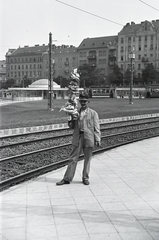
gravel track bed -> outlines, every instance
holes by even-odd
[[[63,147],[52,150],[46,151],[48,152],[34,153],[33,155],[29,156],[21,157],[21,158],[14,161],[11,161],[7,163],[2,163],[1,166],[1,181],[5,180],[12,177],[16,176],[19,174],[23,173],[54,163],[56,163],[62,160],[66,160],[69,157],[72,147],[71,145]],[[157,129],[149,129],[146,131],[131,133],[127,133],[123,135],[115,136],[111,136],[107,138],[102,139],[102,146],[99,148],[105,148],[110,146],[111,147],[116,144],[120,144],[122,145],[129,141],[133,139],[139,139],[142,137],[150,137],[157,133],[159,134],[159,128]],[[100,149],[95,147],[95,149],[93,150]]]
[[[25,143],[27,144],[12,147],[8,147],[0,150],[0,159],[9,157],[26,153],[42,149],[52,147],[57,146],[68,143],[71,143],[72,138],[72,134],[70,137],[63,137],[59,139],[53,139],[45,140],[40,142],[30,143]],[[126,126],[126,125],[121,128],[117,128],[111,129],[108,128],[104,130],[105,129],[101,128],[101,132],[102,136],[108,135],[121,133],[127,131],[131,131],[145,128],[159,126],[159,122],[156,122],[152,123],[146,123],[141,125],[133,126]]]
[[[50,132],[43,132],[36,134],[38,133],[33,133],[29,135],[15,136],[9,137],[5,138],[7,137],[1,139],[1,146],[9,144],[22,142],[27,141],[35,140],[43,138],[52,137],[58,136],[71,133],[74,131],[72,130],[68,128],[69,129],[58,130],[54,130]],[[135,120],[131,122],[129,121],[125,122],[125,121],[122,122],[102,124],[100,125],[101,129],[106,128],[122,126],[125,126],[131,123],[132,123],[132,125],[136,123],[140,123],[156,121],[156,119],[158,119],[159,121],[159,118],[151,118],[153,119],[147,119]]]

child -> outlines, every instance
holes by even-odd
[[[80,76],[77,72],[77,69],[73,69],[75,70],[71,73],[71,80],[68,86],[69,92],[69,98],[65,105],[60,109],[60,111],[62,110],[73,115],[74,118],[77,118],[78,116],[78,104],[76,95],[78,91],[79,86]]]

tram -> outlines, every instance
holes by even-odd
[[[90,89],[92,93],[92,97],[101,97],[118,98],[129,98],[130,94],[130,87],[112,87],[108,86],[102,87],[97,87],[92,86]],[[148,86],[141,87],[137,86],[133,86],[132,90],[132,94],[133,98],[159,98],[159,85],[150,85]]]
[[[116,97],[114,96],[115,92],[115,88],[113,88],[109,86],[104,86],[106,87],[90,87],[90,88],[92,92],[92,97]]]
[[[148,98],[159,98],[159,85],[150,85],[146,87],[147,97]]]

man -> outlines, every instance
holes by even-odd
[[[93,149],[94,145],[100,146],[101,138],[99,119],[97,112],[92,109],[88,107],[88,93],[86,92],[82,92],[79,96],[79,101],[81,105],[81,107],[79,111],[79,116],[76,120],[72,114],[71,118],[72,119],[68,121],[68,126],[73,129],[74,129],[72,142],[73,148],[70,157],[69,163],[63,178],[61,181],[56,183],[56,185],[61,186],[59,185],[69,184],[73,179],[79,157],[83,149],[84,155],[84,163],[82,175],[82,180],[84,185],[88,185],[90,184],[89,180],[90,164]]]

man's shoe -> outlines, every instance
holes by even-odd
[[[71,182],[65,181],[63,178],[61,181],[56,183],[56,185],[61,186],[59,185],[69,184]]]
[[[85,185],[89,185],[91,183],[87,180],[83,180],[83,184]]]

